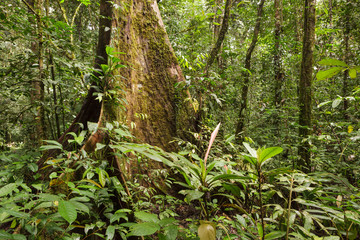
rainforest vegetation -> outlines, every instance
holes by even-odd
[[[159,239],[164,240],[187,239],[213,240],[218,239],[291,239],[360,240],[360,2],[356,0],[46,0],[0,0],[0,239],[24,240],[29,239]]]

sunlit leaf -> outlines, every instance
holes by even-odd
[[[144,223],[140,223],[133,225],[130,229],[130,233],[126,236],[146,236],[151,235],[155,233],[160,230],[160,226],[157,224],[153,222],[146,222]]]
[[[357,73],[356,69],[352,68],[350,69],[349,70],[349,74],[350,78],[354,79],[355,78],[357,77]]]
[[[153,223],[159,222],[158,216],[155,214],[145,212],[141,211],[140,212],[136,212],[134,213],[136,218],[137,218],[145,222],[155,222]]]
[[[259,163],[261,164],[265,161],[282,152],[284,150],[280,147],[270,147],[272,148],[267,148],[262,151],[261,152],[259,159]]]
[[[4,187],[0,188],[0,197],[10,194],[12,191],[16,189],[17,185],[18,184],[12,183],[5,185]]]
[[[265,236],[265,240],[280,239],[286,235],[286,232],[280,231],[274,231],[266,235]]]
[[[327,70],[321,71],[319,71],[316,75],[317,80],[324,80],[330,78],[334,76],[340,72],[346,69],[342,67],[334,67]]]
[[[77,212],[75,206],[69,201],[65,201],[61,200],[63,201],[59,201],[58,210],[59,214],[70,224],[76,220],[77,216]]]
[[[319,62],[320,65],[327,66],[337,66],[348,67],[348,65],[344,62],[340,60],[334,59],[330,59],[331,58],[327,59],[324,59]]]
[[[248,151],[251,155],[252,157],[257,158],[257,155],[256,150],[250,147],[249,143],[245,142],[243,142],[243,144]]]
[[[334,100],[332,104],[332,108],[337,108],[335,107],[339,106],[340,102],[341,104],[342,98],[338,98]]]

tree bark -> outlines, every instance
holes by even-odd
[[[282,94],[282,88],[284,81],[284,75],[282,70],[281,57],[281,48],[280,41],[281,43],[282,23],[282,0],[274,0],[275,20],[275,29],[274,33],[275,37],[274,52],[274,61],[275,83],[275,97],[274,99],[276,108],[279,108],[281,103],[282,97],[281,92]]]
[[[282,0],[274,0],[275,21],[274,40],[274,71],[275,75],[274,94],[274,104],[276,111],[274,116],[275,134],[279,135],[281,127],[280,116],[279,117],[281,107],[282,99],[282,93],[285,86],[283,86],[285,82],[284,79],[284,74],[282,68],[282,61],[281,56],[282,54],[281,47],[282,21],[283,16],[282,11]]]
[[[88,130],[88,122],[94,122],[98,124],[98,130],[89,137],[83,147],[86,151],[94,150],[97,142],[103,141],[107,136],[99,129],[107,122],[119,121],[123,123],[125,119],[129,126],[133,126],[132,132],[138,141],[160,147],[168,151],[175,150],[176,145],[169,143],[177,136],[181,136],[181,130],[186,131],[191,124],[189,108],[182,101],[185,97],[183,92],[176,92],[175,84],[184,80],[181,69],[178,63],[165,30],[156,1],[141,0],[137,1],[129,0],[121,2],[114,2],[120,5],[127,5],[124,9],[116,9],[113,14],[112,4],[105,0],[100,1],[100,14],[99,33],[97,49],[97,56],[95,62],[95,69],[101,69],[101,64],[108,64],[108,57],[106,51],[106,46],[110,45],[118,52],[123,52],[118,56],[126,68],[117,69],[110,78],[104,78],[97,70],[93,73],[96,77],[85,101],[80,111],[71,125],[58,141],[66,148],[70,137],[67,133],[72,132],[79,133],[80,125],[84,125],[84,130]],[[100,90],[103,94],[110,89],[115,90],[120,88],[122,90],[113,95],[112,99],[119,99],[126,98],[125,114],[122,106],[109,99],[99,101],[95,93]],[[50,152],[37,163],[41,166],[49,156],[55,155]]]
[[[232,3],[232,0],[226,0],[225,6],[225,10],[221,27],[219,34],[218,32],[218,37],[215,45],[211,51],[204,71],[205,75],[208,75],[209,68],[210,68],[219,52],[227,31],[228,31],[229,22],[230,16],[230,11]]]
[[[240,143],[243,139],[243,136],[239,135],[243,133],[245,126],[246,115],[248,98],[248,94],[250,78],[250,75],[248,71],[247,71],[243,74],[244,78],[243,85],[241,91],[241,100],[238,121],[235,134],[236,134],[236,138]],[[257,18],[254,30],[253,35],[252,41],[247,51],[245,61],[245,68],[250,71],[251,67],[251,57],[254,49],[258,40],[258,36],[259,34],[262,17],[263,7],[265,0],[261,0],[261,1],[258,6],[257,17]]]
[[[36,26],[37,42],[32,42],[31,45],[32,52],[36,55],[38,63],[38,73],[37,78],[31,81],[30,100],[31,104],[36,108],[36,112],[34,116],[35,127],[34,132],[31,136],[31,140],[33,145],[37,145],[41,144],[41,141],[46,138],[46,133],[45,112],[43,104],[45,95],[44,90],[44,85],[43,80],[44,76],[43,69],[43,44],[42,21],[42,0],[29,0],[25,2],[28,7],[28,12],[33,13],[36,19]]]
[[[97,90],[95,90],[103,84],[96,79],[93,82],[93,86],[89,89],[87,97],[84,102],[80,111],[77,115],[73,122],[70,126],[62,135],[58,140],[62,144],[64,149],[68,149],[69,145],[68,140],[72,137],[67,133],[72,132],[78,133],[82,124],[84,130],[88,130],[88,122],[98,122],[101,112],[102,104],[97,98],[94,94]],[[106,46],[110,44],[112,24],[112,4],[105,0],[100,0],[100,9],[99,32],[96,55],[94,69],[100,69],[101,64],[107,64],[108,57],[106,51]],[[37,163],[40,170],[43,166],[43,165],[48,158],[55,155],[59,152],[57,150],[46,152],[43,156]],[[94,78],[99,78],[101,76],[101,72],[96,71],[92,74],[96,77]],[[47,171],[43,172],[43,176],[47,177]]]
[[[344,62],[349,63],[350,54],[349,49],[349,45],[350,25],[350,6],[350,2],[351,1],[347,0],[344,7],[345,8],[344,15],[344,36],[343,43],[344,41],[345,52],[343,58]],[[349,74],[348,70],[345,70],[343,74],[343,86],[342,93],[343,97],[349,96],[348,95],[348,82]],[[347,111],[349,105],[348,101],[345,97],[343,100],[343,113],[345,120],[348,120],[349,118]]]
[[[126,104],[126,118],[129,126],[135,126],[132,130],[133,135],[142,142],[160,147],[165,150],[170,151],[175,150],[175,145],[170,143],[174,138],[179,135],[181,130],[188,130],[186,123],[190,115],[182,105],[183,96],[181,92],[177,92],[174,85],[185,80],[165,30],[156,1],[141,0],[137,1],[127,0],[120,3],[129,7],[125,10],[116,12],[114,20],[114,25],[115,33],[113,37],[113,45],[116,51],[126,53],[121,56],[121,60],[129,67],[123,68],[117,73],[123,77],[122,85],[126,93],[127,106]],[[112,118],[117,119],[121,118],[118,110],[110,106],[107,111],[112,113]]]
[[[303,47],[302,54],[301,73],[299,87],[299,135],[301,142],[298,150],[299,158],[297,163],[297,167],[303,171],[308,172],[312,169],[310,169],[311,162],[310,147],[309,143],[307,139],[311,133],[311,108],[312,100],[311,96],[312,92],[313,64],[313,55],[315,40],[315,29],[316,13],[315,9],[316,5],[316,0],[305,0],[304,13],[304,26]]]

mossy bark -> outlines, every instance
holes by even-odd
[[[315,40],[315,32],[316,10],[315,11],[316,4],[316,0],[305,0],[304,13],[304,28],[303,45],[302,56],[301,73],[299,87],[299,135],[301,142],[298,150],[299,158],[297,164],[298,168],[306,172],[309,172],[311,163],[310,147],[309,143],[307,139],[311,133],[311,109],[312,99],[311,99],[313,71],[313,55]]]
[[[143,142],[160,147],[165,150],[170,151],[175,149],[175,145],[170,143],[177,135],[177,131],[182,121],[188,117],[178,112],[181,101],[177,102],[175,84],[184,80],[181,70],[167,36],[159,11],[156,1],[150,0],[125,0],[127,1],[116,1],[120,7],[115,13],[113,28],[112,46],[116,51],[126,53],[121,56],[123,63],[128,66],[119,70],[118,74],[122,80],[122,84],[121,88],[125,89],[127,102],[126,109],[126,118],[128,125],[133,127],[132,131],[136,138]],[[115,118],[122,118],[119,114]],[[112,111],[115,113],[120,111]]]

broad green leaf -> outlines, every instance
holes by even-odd
[[[216,176],[211,180],[214,181],[224,179],[251,179],[250,177],[246,176],[242,176],[234,174],[221,174]]]
[[[61,200],[63,201],[59,201],[58,210],[59,214],[70,224],[76,220],[77,216],[77,212],[75,206],[69,201],[65,201]]]
[[[244,159],[248,162],[254,166],[257,166],[257,159],[255,157],[251,157],[246,155],[243,155]]]
[[[146,236],[151,235],[155,233],[160,230],[160,226],[157,224],[153,222],[144,222],[146,223],[141,223],[133,225],[132,226],[130,229],[131,232],[126,236]]]
[[[19,218],[29,218],[30,216],[30,214],[28,213],[26,213],[18,211],[7,209],[6,208],[6,213],[12,216]]]
[[[340,237],[338,236],[327,236],[322,239],[323,240],[340,240]]]
[[[148,212],[139,211],[141,212],[136,212],[134,213],[136,218],[137,218],[145,222],[152,222],[156,223],[159,222],[158,216],[156,214],[146,213]]]
[[[332,102],[333,101],[327,101],[323,102],[319,104],[318,105],[317,107],[319,108]]]
[[[260,240],[263,236],[264,232],[263,233],[263,228],[261,224],[262,223],[257,223],[257,227],[258,233],[260,237]]]
[[[100,183],[102,187],[104,187],[106,183],[106,178],[107,174],[105,170],[98,168],[96,168],[96,172],[98,173],[98,178]]]
[[[246,228],[247,226],[247,224],[245,218],[238,214],[237,213],[236,218],[242,226]]]
[[[204,192],[202,192],[195,190],[183,190],[178,193],[186,195],[185,200],[185,202],[189,203],[194,200],[200,199],[204,194]]]
[[[350,69],[349,70],[349,74],[350,78],[354,79],[355,78],[357,77],[357,73],[356,69],[352,68]]]
[[[45,140],[43,141],[47,143],[47,145],[42,145],[39,149],[40,151],[44,151],[48,150],[55,149],[63,150],[63,146],[58,142],[53,140]]]
[[[286,235],[286,232],[280,231],[274,231],[266,235],[265,236],[265,240],[280,239]]]
[[[88,128],[90,133],[95,132],[96,132],[98,127],[98,123],[94,122],[88,122],[90,121],[87,122]]]
[[[18,184],[12,183],[5,185],[4,187],[0,188],[0,197],[10,194],[12,191],[16,189],[17,185]]]
[[[201,240],[215,240],[216,238],[216,228],[212,222],[204,221],[200,221],[200,225],[198,229],[198,235],[200,239]]]
[[[176,240],[176,239],[178,235],[178,226],[176,225],[170,225],[166,227],[165,226],[164,231],[165,239],[168,240]]]
[[[30,163],[29,162],[28,167],[31,171],[35,173],[35,171],[36,173],[38,169],[38,165],[35,163]]]
[[[342,100],[342,98],[339,98],[335,99],[332,103],[332,107],[333,109],[337,107],[338,107]]]
[[[345,62],[335,59],[324,59],[320,61],[319,64],[325,66],[337,66],[348,67],[348,66]]]
[[[265,161],[278,154],[282,152],[284,150],[280,147],[269,147],[271,148],[267,148],[262,151],[260,155],[259,160],[260,165]]]
[[[176,219],[172,217],[169,217],[165,218],[159,221],[159,225],[162,227],[168,226],[169,225],[173,225],[173,224],[176,220]]]
[[[114,238],[115,232],[115,228],[116,230],[115,226],[111,225],[109,226],[108,227],[106,231],[106,239],[108,240],[112,240]]]
[[[116,221],[120,221],[118,220],[122,218],[125,219],[127,222],[128,220],[128,218],[126,213],[122,212],[116,212],[116,213],[112,215],[110,219],[110,223],[112,223]]]
[[[0,230],[0,239],[13,240],[26,240],[26,236],[25,236],[21,234],[12,234],[8,233],[3,230]]]
[[[257,154],[255,149],[251,148],[249,144],[247,142],[243,142],[243,144],[251,155],[252,157],[257,158]]]
[[[324,80],[330,78],[334,76],[340,72],[346,69],[342,67],[334,67],[327,70],[321,71],[319,71],[316,75],[317,80]]]
[[[96,147],[95,151],[97,151],[102,149],[107,145],[100,143],[96,143]]]
[[[88,206],[80,202],[76,201],[72,199],[70,201],[74,206],[77,210],[84,212],[88,214],[90,213],[90,210]]]

